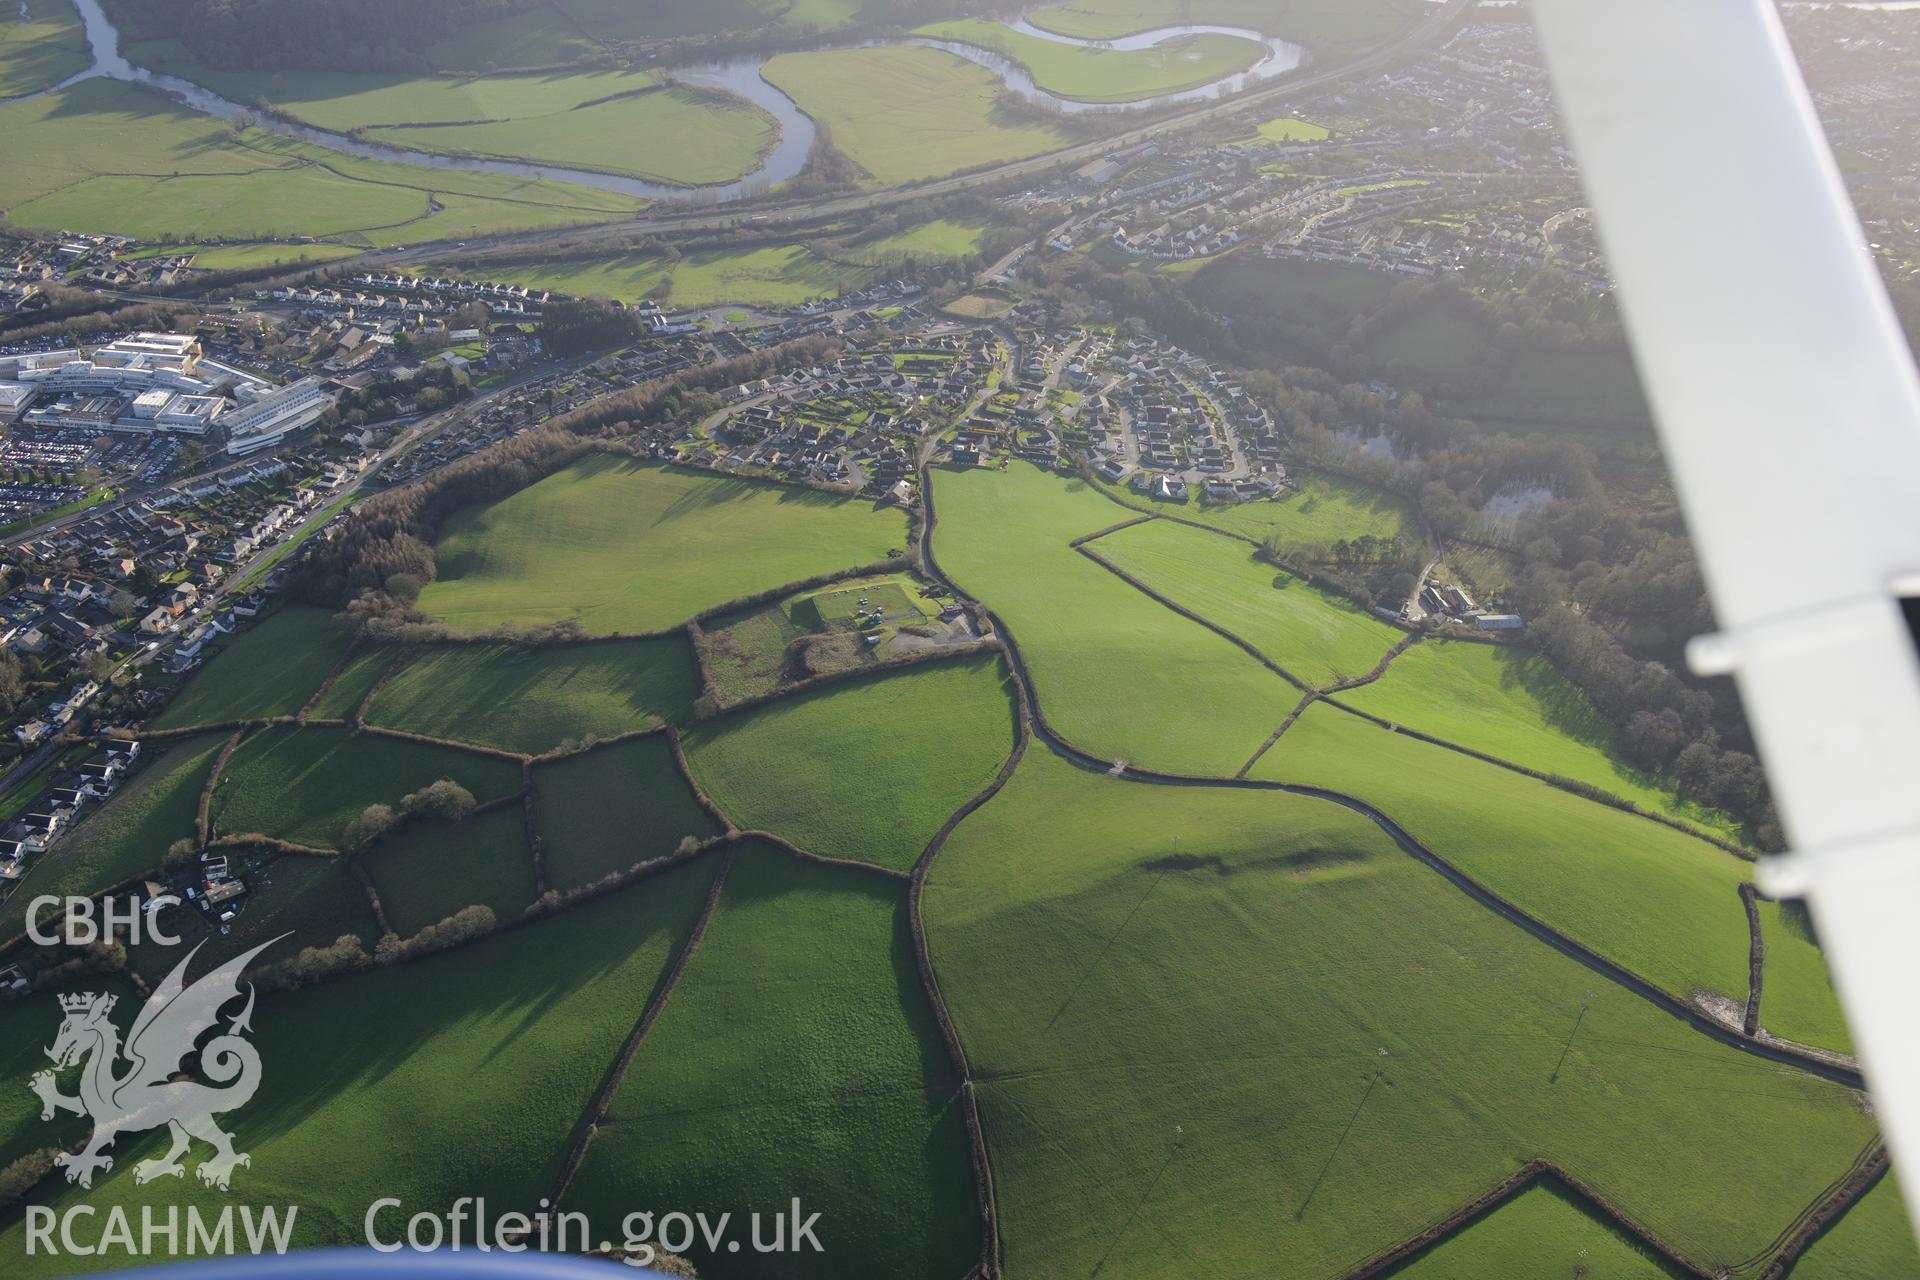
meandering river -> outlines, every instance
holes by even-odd
[[[766,56],[747,55],[726,60],[680,65],[662,69],[673,80],[729,92],[764,110],[778,125],[778,138],[753,171],[724,185],[684,186],[610,173],[503,159],[435,153],[366,141],[278,117],[255,119],[259,128],[347,155],[444,169],[556,180],[644,199],[718,204],[757,195],[801,172],[816,135],[813,121],[792,99],[761,76]],[[1093,103],[1060,97],[1037,86],[1024,66],[994,51],[961,42],[911,36],[866,44],[915,44],[940,49],[988,69],[1022,99],[1065,113],[1138,110],[1223,97],[1296,69],[1306,56],[1299,46],[1248,29],[1198,24],[1174,25],[1102,42],[1057,35],[1022,20],[1008,25],[1019,34],[1061,43],[1121,51],[1145,50],[1175,39],[1204,34],[1230,35],[1260,44],[1265,52],[1253,66],[1203,86],[1125,103]],[[93,61],[87,69],[28,98],[57,92],[83,80],[100,77],[141,84],[173,96],[195,110],[227,120],[251,110],[193,81],[130,63],[120,52],[119,34],[97,0],[74,0],[82,17]]]

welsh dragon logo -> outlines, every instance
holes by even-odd
[[[101,993],[61,994],[64,1019],[54,1043],[46,1052],[54,1067],[37,1073],[29,1083],[43,1102],[43,1121],[65,1111],[92,1118],[94,1128],[85,1149],[56,1156],[69,1181],[90,1188],[95,1173],[112,1169],[113,1159],[105,1151],[120,1135],[169,1127],[173,1145],[163,1157],[141,1161],[133,1170],[137,1184],[166,1176],[183,1177],[182,1160],[196,1138],[214,1148],[214,1155],[197,1166],[199,1181],[226,1191],[234,1170],[251,1162],[213,1118],[247,1104],[259,1087],[262,1067],[256,1048],[246,1039],[254,1006],[254,989],[247,985],[245,1007],[220,1027],[220,1010],[241,995],[239,974],[271,941],[233,959],[188,987],[184,978],[199,945],[161,982],[140,1010],[124,1043],[111,1017],[118,997]],[[77,1097],[60,1094],[55,1074],[82,1062]],[[198,1056],[198,1070],[211,1084],[184,1076],[181,1069],[189,1056]]]

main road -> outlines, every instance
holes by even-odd
[[[402,248],[378,250],[351,261],[370,264],[386,261],[416,263],[454,254],[556,243],[583,232],[652,235],[708,231],[742,226],[768,227],[806,223],[961,192],[975,187],[1084,162],[1199,124],[1320,90],[1347,79],[1383,70],[1441,44],[1457,27],[1478,0],[1445,0],[1429,15],[1386,42],[1354,58],[1211,103],[1179,111],[1105,137],[1032,157],[929,182],[866,193],[786,203],[753,203],[733,206],[726,212],[650,214],[618,222],[482,237],[461,242],[433,241]]]

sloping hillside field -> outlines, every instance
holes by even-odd
[[[1197,774],[1231,774],[1264,742],[1298,701],[1298,690],[1222,637],[1162,606],[1073,549],[1069,543],[1130,517],[1087,485],[1016,463],[1011,473],[941,473],[935,477],[935,555],[957,585],[981,599],[1003,619],[1029,664],[1049,723],[1086,750],[1145,767]]]
[[[364,1245],[404,1239],[409,1216],[467,1214],[465,1237],[546,1206],[578,1221],[568,1252],[667,1249],[710,1280],[1108,1280],[1726,1276],[1893,1280],[1920,1269],[1811,916],[1794,903],[1743,902],[1751,869],[1721,820],[1619,762],[1607,724],[1555,670],[1528,650],[1417,638],[1263,559],[1242,529],[1153,516],[1089,482],[1030,465],[930,469],[913,523],[894,507],[605,452],[444,521],[418,616],[276,604],[185,677],[120,781],[0,900],[0,987],[16,964],[26,989],[0,1003],[0,1275],[66,1275],[137,1259],[27,1250],[33,1224],[80,1206],[99,1214],[299,1207],[290,1246]],[[247,974],[259,1091],[220,1114],[241,1153],[226,1190],[166,1173],[160,1133],[125,1133],[82,1188],[52,1160],[87,1135],[77,1116],[42,1122],[32,1083],[85,991],[114,994],[121,1028],[185,953],[156,939],[50,946],[24,935],[35,896],[98,898],[130,918],[149,881],[194,893],[158,915],[198,946],[193,973],[264,945]],[[1418,537],[1396,506],[1352,490],[1332,514]],[[811,663],[807,639],[845,643],[858,661]],[[1095,5],[1086,21],[1130,22],[1127,5]]]
[[[644,634],[679,625],[695,614],[785,583],[882,559],[904,544],[905,526],[897,510],[752,480],[717,477],[602,455],[575,464],[490,507],[462,512],[444,530],[438,548],[438,577],[421,596],[420,608],[464,631],[530,625],[572,619],[594,634]]]
[[[1719,1046],[1491,914],[1398,849],[1366,820],[1330,803],[1261,791],[1125,784],[1030,750],[1009,787],[962,825],[934,863],[924,901],[931,954],[977,1078],[999,1194],[1009,1275],[1160,1276],[1173,1256],[1207,1274],[1251,1274],[1276,1255],[1289,1259],[1290,1274],[1338,1276],[1497,1183],[1530,1158],[1552,1159],[1709,1267],[1767,1252],[1774,1232],[1845,1169],[1873,1131],[1852,1091]]]

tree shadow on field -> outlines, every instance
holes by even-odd
[[[586,696],[614,704],[632,723],[600,731],[605,734],[643,728],[652,720],[687,721],[698,686],[691,649],[682,632],[669,637],[614,641],[558,648],[509,644],[441,646],[424,651],[411,674],[414,680],[429,680],[436,686],[483,690],[485,700],[499,720],[491,732],[457,728],[446,735],[515,750],[529,745],[510,743],[515,731],[532,722],[521,713],[525,703],[562,702],[576,682],[583,684]],[[373,723],[406,729],[432,723],[438,704],[409,708],[424,721],[390,708],[384,713],[377,698],[371,716]],[[572,734],[555,732],[550,740],[531,747],[535,752],[551,749]],[[557,705],[546,709],[545,717],[573,719],[569,709]]]
[[[1152,872],[1182,872],[1206,870],[1223,877],[1258,871],[1279,870],[1302,872],[1370,861],[1370,854],[1360,849],[1340,847],[1317,847],[1292,852],[1263,854],[1230,861],[1216,854],[1169,854],[1141,863],[1142,869]]]
[[[1522,691],[1539,707],[1546,726],[1583,744],[1595,746],[1611,755],[1613,748],[1612,736],[1584,694],[1554,668],[1550,662],[1531,650],[1501,647],[1494,650],[1499,686],[1505,692]]]
[[[456,1122],[460,1127],[486,1126],[488,1119],[471,1111],[472,1083],[567,999],[618,970],[645,939],[669,928],[675,932],[666,961],[645,986],[623,989],[633,1017],[607,1029],[606,1044],[596,1047],[597,1071],[610,1061],[660,984],[702,905],[700,892],[719,868],[710,856],[555,917],[441,954],[264,998],[254,1019],[264,1068],[262,1089],[242,1114],[247,1143],[264,1143],[287,1133],[338,1098],[380,1088],[398,1068],[430,1049],[436,1038],[470,1021],[492,1027],[492,1046],[479,1058],[446,1065],[446,1115],[419,1115],[421,1140],[433,1141],[436,1122]],[[660,920],[643,937],[617,930],[591,931],[577,927],[580,912],[632,912],[643,898],[657,902],[678,888],[685,888],[683,912],[678,919]]]
[[[654,523],[663,523],[695,514],[709,508],[750,500],[756,497],[771,497],[781,505],[836,507],[846,504],[851,499],[773,480],[719,474],[672,464],[663,465],[633,460],[620,460],[622,472],[636,473],[655,470],[698,482],[662,507]]]

